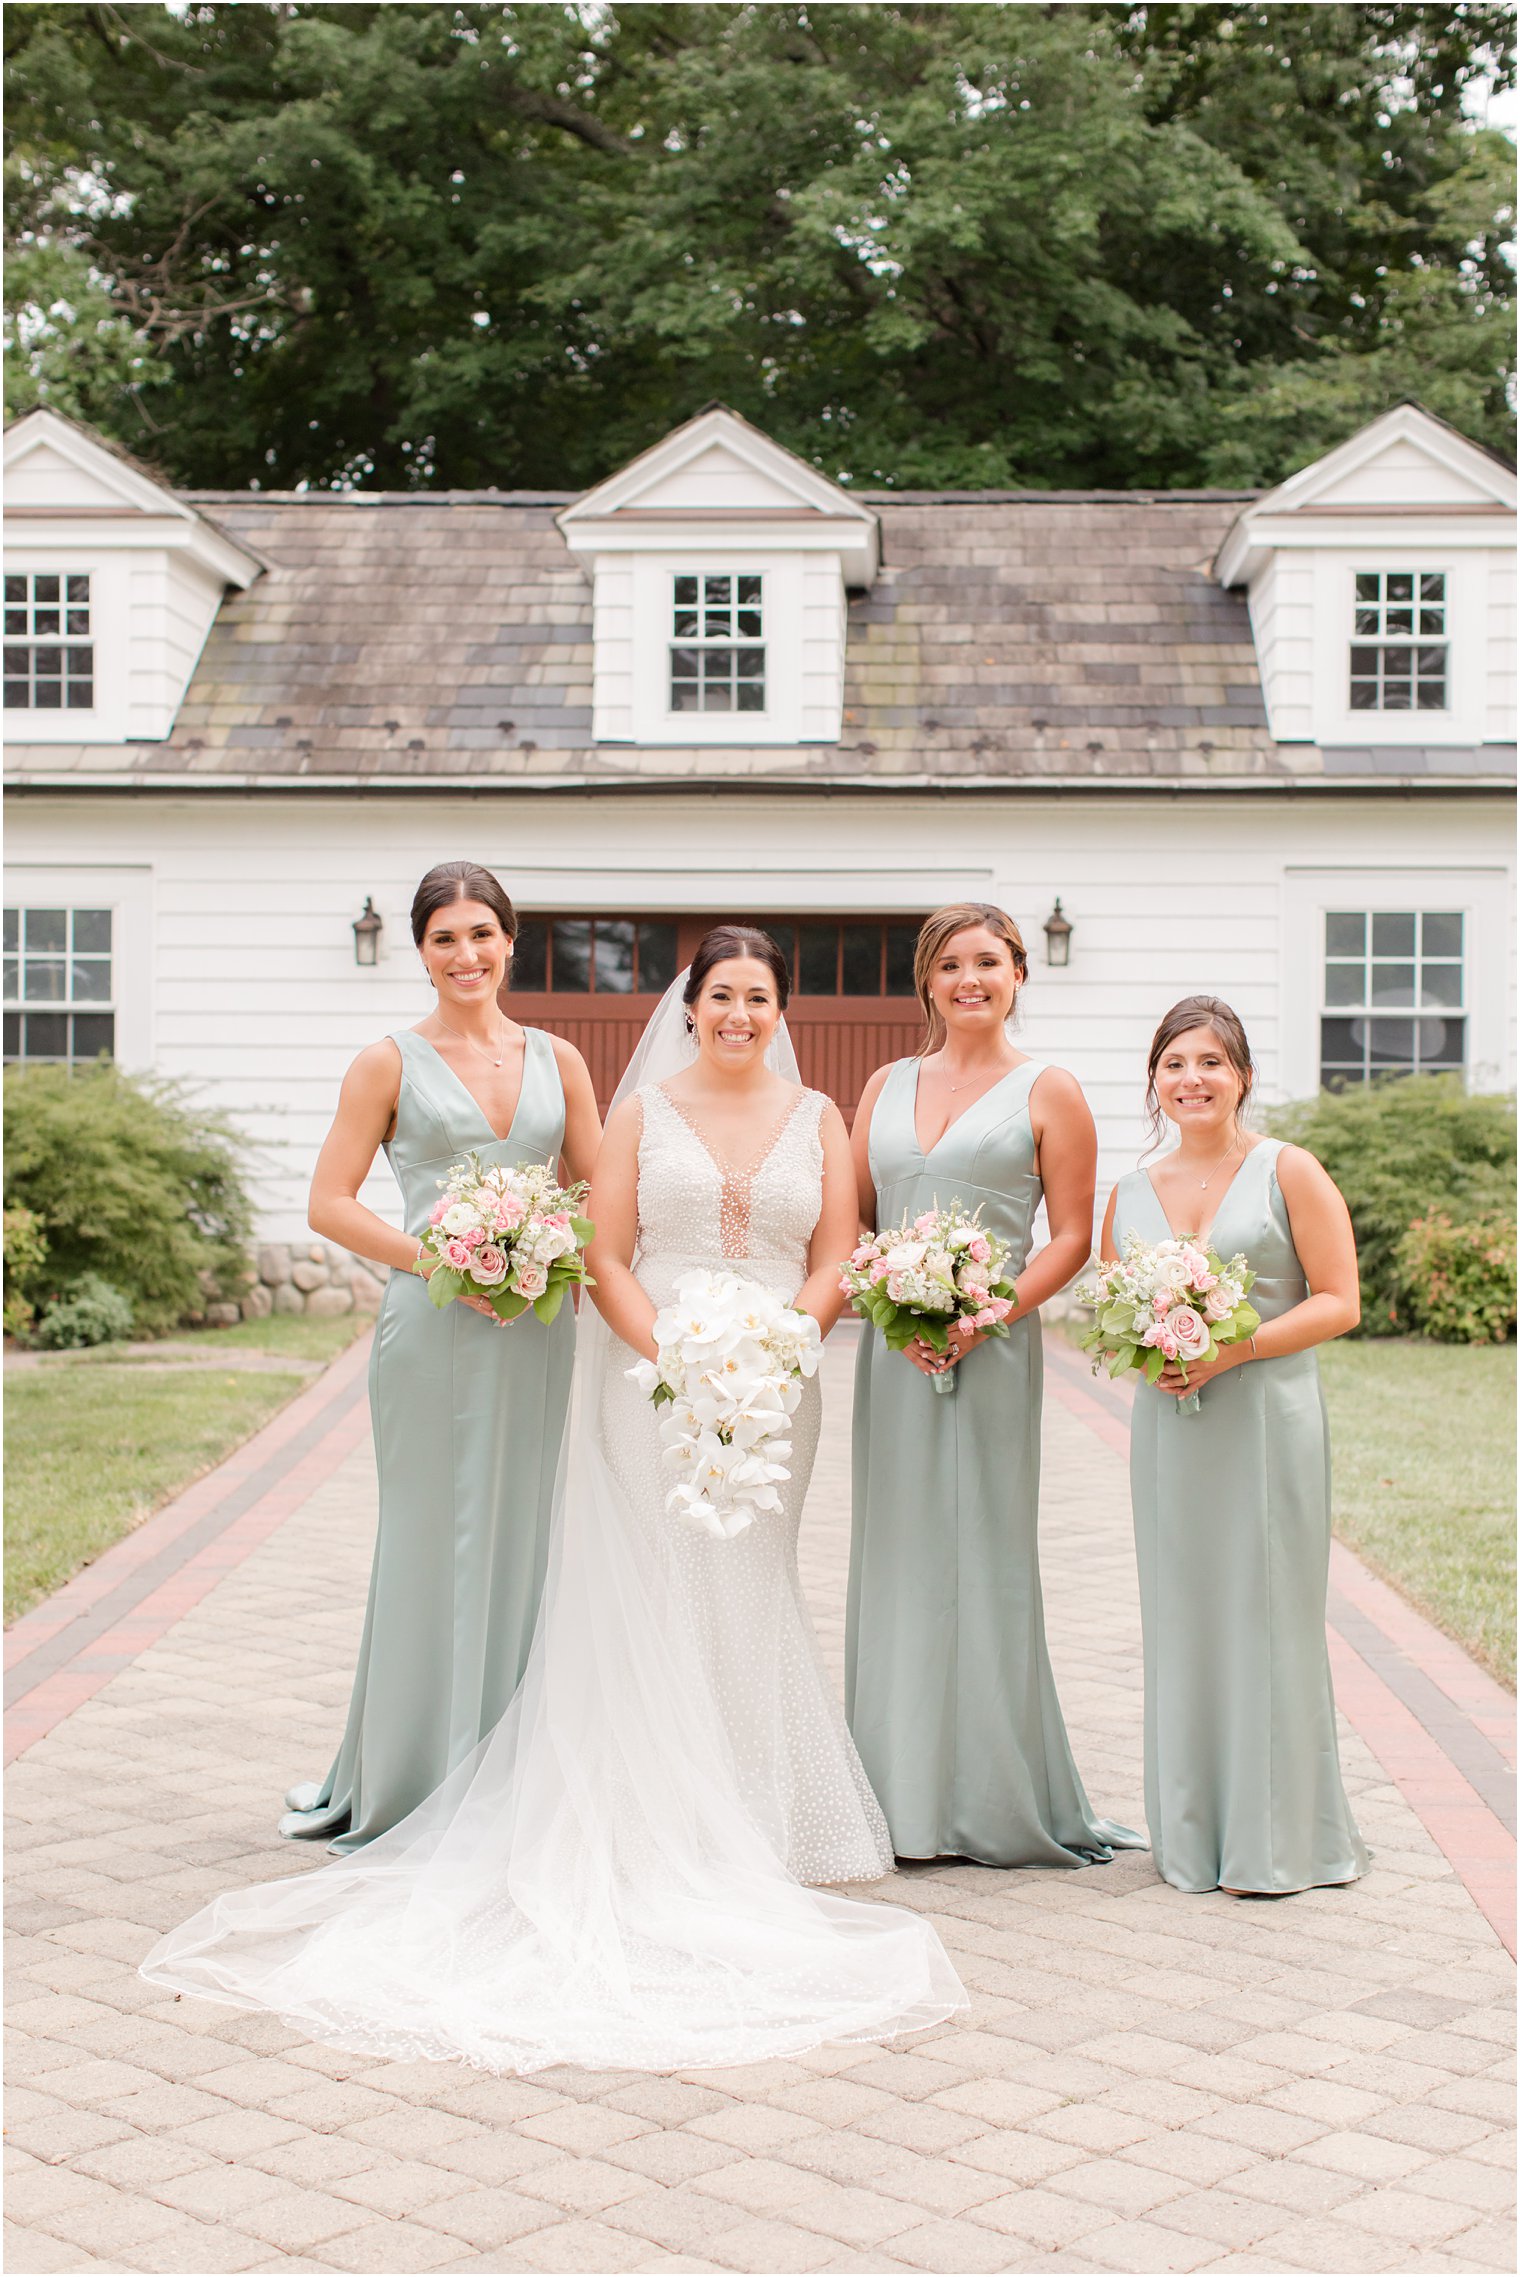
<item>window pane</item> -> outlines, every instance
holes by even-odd
[[[81,1014],[75,1016],[73,1023],[73,1057],[77,1060],[92,1061],[103,1052],[111,1055],[114,1050],[114,1017],[109,1014]]]
[[[1424,912],[1421,921],[1421,945],[1423,954],[1429,957],[1460,958],[1463,952],[1463,915],[1459,912]]]
[[[738,580],[738,597],[740,604],[759,607],[761,599],[762,581],[760,575],[743,575]]]
[[[16,1059],[20,1056],[21,1042],[21,1016],[16,1013],[8,1013],[4,1015],[3,1030],[3,1056],[8,1061]]]
[[[62,909],[28,909],[25,914],[25,945],[28,952],[47,951],[63,952],[67,946],[67,912]]]
[[[70,574],[66,580],[66,597],[69,602],[79,604],[88,604],[90,596],[90,579],[88,574]]]
[[[66,967],[63,959],[44,959],[30,958],[24,966],[24,996],[29,1001],[64,1001],[66,996]]]
[[[1376,647],[1353,646],[1351,652],[1351,667],[1353,674],[1360,676],[1376,677],[1381,653]]]
[[[1443,1006],[1460,1007],[1462,1000],[1462,968],[1460,964],[1425,963],[1421,969],[1421,1006]]]
[[[1386,587],[1387,598],[1390,602],[1411,600],[1413,596],[1413,576],[1408,573],[1391,573],[1387,574]]]
[[[1326,967],[1325,984],[1325,1003],[1330,1006],[1359,1005],[1365,1002],[1366,968],[1364,963],[1347,963],[1329,962]]]
[[[1367,1023],[1369,1062],[1373,1072],[1393,1067],[1408,1071],[1415,1067],[1415,1040],[1417,1023],[1413,1020],[1377,1019]]]
[[[1375,957],[1412,957],[1415,951],[1416,916],[1411,912],[1379,912],[1372,915],[1372,952]]]
[[[51,709],[62,708],[62,695],[61,684],[56,680],[45,680],[39,677],[35,682],[33,696],[34,708],[46,708]]]
[[[1332,956],[1363,956],[1366,946],[1366,917],[1364,912],[1327,912],[1326,917],[1326,953]]]
[[[552,986],[555,992],[584,992],[590,989],[590,922],[586,920],[566,920],[553,923]]]
[[[886,957],[886,993],[890,996],[910,996],[914,995],[913,966],[918,930],[917,925],[906,924],[890,924],[887,928]]]
[[[1386,613],[1385,630],[1390,637],[1407,637],[1412,635],[1414,630],[1414,612],[1409,608],[1395,609],[1390,608]]]
[[[22,1053],[27,1058],[63,1059],[67,1056],[68,1016],[64,1013],[31,1013],[24,1017]]]
[[[696,679],[698,675],[698,652],[688,648],[678,648],[671,651],[671,671],[673,679]]]
[[[1465,1021],[1458,1017],[1438,1022],[1427,1020],[1420,1022],[1420,1068],[1436,1072],[1460,1070],[1465,1063]]]
[[[810,994],[834,995],[838,993],[837,967],[838,927],[832,923],[804,922],[799,927],[799,953],[797,979],[800,992]]]
[[[635,929],[632,920],[598,919],[595,924],[594,963],[596,990],[605,993],[632,994],[634,982],[634,947]]]
[[[1374,636],[1380,631],[1380,611],[1375,608],[1358,608],[1355,613],[1354,630],[1357,635]]]
[[[1377,1006],[1386,1007],[1414,1006],[1414,964],[1373,964],[1371,978],[1371,1003]]]
[[[639,987],[643,993],[663,992],[674,980],[677,968],[677,929],[674,923],[656,922],[640,922],[638,929]]]
[[[1444,573],[1422,573],[1419,582],[1420,598],[1426,601],[1444,601]]]
[[[108,910],[77,909],[73,913],[73,928],[72,945],[76,953],[93,954],[109,953],[112,946],[112,913]]]
[[[19,997],[19,963],[15,957],[6,957],[4,961],[3,976],[3,990],[5,1001],[14,1003]]]
[[[727,608],[730,600],[731,582],[728,575],[710,575],[704,579],[704,599],[707,606]]]
[[[699,691],[695,683],[677,681],[672,683],[670,705],[671,712],[695,712],[701,708]]]
[[[62,629],[61,614],[57,609],[34,610],[33,632],[38,636],[56,637]]]
[[[677,640],[698,638],[700,629],[697,611],[678,609],[674,613],[673,630],[674,636]]]
[[[1420,678],[1444,677],[1446,666],[1446,651],[1444,646],[1428,647],[1420,647],[1416,652],[1416,674]]]
[[[58,576],[40,574],[34,577],[33,586],[34,601],[39,604],[44,603],[57,604],[60,598],[60,581]]]
[[[737,688],[737,708],[742,712],[763,713],[765,706],[764,684],[751,681],[741,681]]]
[[[727,685],[716,685],[710,682],[704,687],[701,709],[708,712],[731,712],[734,708],[732,689]]]
[[[1413,708],[1411,681],[1406,678],[1400,680],[1386,679],[1384,685],[1382,708],[1389,710],[1408,710]]]
[[[1355,580],[1355,596],[1358,601],[1379,602],[1381,588],[1381,573],[1357,573]]]
[[[543,919],[521,920],[515,941],[511,972],[512,987],[521,990],[542,991],[546,988],[548,929]]]
[[[27,584],[25,575],[15,574],[6,574],[4,578],[4,600],[7,605],[25,605],[27,598]]]
[[[86,709],[93,709],[93,681],[89,679],[70,678],[67,685],[67,708]]]
[[[881,994],[882,927],[877,923],[846,923],[842,928],[842,994],[856,996]]]
[[[1363,680],[1353,679],[1350,688],[1350,709],[1355,710],[1375,710],[1378,706],[1378,688],[1375,680]]]
[[[737,674],[741,678],[757,678],[763,676],[765,663],[765,652],[763,648],[740,648],[735,653]]]
[[[1446,691],[1444,681],[1421,679],[1417,692],[1417,708],[1421,710],[1444,710],[1446,706]]]
[[[28,634],[28,613],[24,608],[18,609],[7,608],[4,613],[4,632],[7,639],[22,639]]]
[[[697,580],[695,576],[677,576],[674,581],[676,606],[694,607],[697,600]]]
[[[1327,1017],[1321,1020],[1321,1059],[1324,1066],[1353,1067],[1360,1071],[1365,1058],[1361,1033],[1363,1023],[1344,1018]]]
[[[1418,630],[1422,636],[1431,635],[1440,635],[1444,633],[1444,610],[1423,608],[1419,613]]]
[[[19,933],[20,915],[19,908],[13,906],[5,909],[3,917],[3,941],[5,950],[15,950],[19,944]]]
[[[72,966],[72,1001],[109,1002],[112,994],[110,960],[106,958],[75,960]]]

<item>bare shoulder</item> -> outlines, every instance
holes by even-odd
[[[550,1030],[542,1030],[548,1039],[562,1079],[582,1076],[589,1083],[591,1079],[589,1069],[583,1055],[575,1045],[566,1038]]]
[[[1048,1065],[1038,1071],[1029,1093],[1031,1110],[1040,1122],[1059,1120],[1091,1121],[1091,1110],[1082,1087],[1070,1070],[1056,1065]]]
[[[604,1125],[602,1142],[604,1147],[608,1145],[625,1148],[636,1144],[642,1133],[644,1117],[643,1098],[641,1092],[636,1091],[612,1109]]]
[[[820,1136],[826,1139],[836,1137],[847,1142],[848,1136],[841,1111],[831,1095],[815,1090],[808,1090],[805,1095],[815,1103]]]
[[[1320,1195],[1335,1188],[1329,1173],[1314,1154],[1302,1146],[1285,1143],[1278,1148],[1273,1167],[1280,1187],[1290,1201],[1296,1196]]]
[[[861,1092],[856,1114],[857,1124],[863,1115],[868,1118],[888,1078],[898,1063],[892,1062],[878,1068],[867,1078]]]
[[[399,1081],[402,1064],[401,1048],[393,1036],[385,1036],[364,1047],[350,1064],[347,1075],[368,1090],[389,1083],[393,1088]]]

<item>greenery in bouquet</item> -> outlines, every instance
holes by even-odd
[[[952,1335],[967,1339],[977,1330],[990,1337],[1006,1337],[1008,1319],[1017,1308],[1017,1291],[1006,1273],[1010,1245],[981,1225],[979,1211],[967,1211],[957,1198],[896,1227],[879,1231],[861,1242],[841,1268],[840,1287],[857,1313],[881,1331],[890,1349],[901,1352],[917,1337],[941,1355],[949,1350]]]
[[[554,1320],[571,1286],[592,1286],[582,1253],[594,1234],[594,1225],[580,1213],[589,1189],[584,1182],[563,1189],[548,1166],[488,1164],[474,1150],[451,1167],[420,1246],[439,1261],[427,1280],[430,1299],[440,1309],[463,1293],[483,1298],[502,1321],[511,1321],[530,1309],[546,1325]]]

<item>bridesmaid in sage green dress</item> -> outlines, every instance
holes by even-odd
[[[327,1840],[334,1851],[357,1850],[409,1814],[495,1726],[515,1691],[528,1653],[543,1584],[551,1508],[570,1387],[576,1320],[568,1304],[548,1329],[529,1315],[505,1328],[481,1300],[461,1297],[436,1310],[424,1286],[421,1239],[448,1167],[470,1149],[488,1162],[565,1164],[572,1178],[589,1173],[600,1129],[588,1070],[569,1043],[511,1021],[499,1007],[517,925],[510,901],[491,872],[461,861],[428,872],[412,905],[413,936],[439,999],[431,1017],[368,1048],[350,1068],[313,1183],[309,1220],[317,1233],[393,1268],[378,1317],[369,1376],[379,1487],[379,1524],[363,1635],[345,1735],[325,1781],[291,1789],[282,1834]],[[401,1188],[405,1231],[390,1227],[357,1199],[381,1144]]]
[[[917,1342],[900,1356],[869,1330],[861,1339],[855,1386],[853,1526],[847,1621],[847,1714],[900,1858],[966,1857],[997,1866],[1073,1866],[1108,1859],[1114,1846],[1143,1847],[1136,1836],[1094,1814],[1073,1763],[1047,1653],[1037,1549],[1042,1371],[1039,1305],[1063,1286],[1090,1256],[1096,1145],[1091,1115],[1073,1077],[1039,1066],[1009,1044],[1005,1027],[1028,967],[1018,927],[1001,909],[961,903],[930,916],[920,933],[914,974],[930,1031],[924,1053],[874,1074],[862,1095],[853,1134],[863,1222],[874,1230],[959,1198],[1011,1244],[1020,1304],[1005,1340],[976,1335],[943,1359]],[[1033,1222],[1044,1195],[1049,1242],[1030,1257]]]
[[[1275,1897],[1359,1877],[1368,1861],[1342,1785],[1325,1626],[1330,1527],[1329,1439],[1314,1347],[1357,1325],[1359,1301],[1355,1246],[1345,1202],[1321,1165],[1303,1149],[1247,1133],[1241,1120],[1254,1075],[1240,1019],[1215,997],[1191,997],[1172,1008],[1155,1034],[1148,1065],[1150,1109],[1177,1125],[1179,1145],[1148,1173],[1138,1169],[1120,1180],[1106,1214],[1102,1251],[1113,1258],[1132,1234],[1149,1243],[1189,1234],[1228,1260],[1240,1252],[1258,1276],[1250,1294],[1263,1326],[1210,1365],[1168,1366],[1155,1387],[1136,1383],[1131,1440],[1131,1480],[1144,1638],[1146,1812],[1156,1866],[1181,1890]],[[1188,1388],[1202,1391],[1196,1411],[1177,1404]]]

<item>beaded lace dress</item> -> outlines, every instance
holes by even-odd
[[[297,1877],[226,1894],[159,1942],[142,1967],[149,1981],[238,2006],[268,2010],[323,2042],[385,2057],[454,2059],[491,2071],[529,2072],[562,2062],[600,2070],[726,2067],[795,2054],[826,2041],[878,2041],[940,2022],[966,1999],[932,1924],[905,1908],[863,1901],[808,1882],[874,1877],[891,1867],[886,1831],[820,1664],[796,1577],[796,1530],[819,1424],[816,1384],[797,1415],[786,1503],[725,1545],[685,1531],[665,1514],[654,1408],[626,1378],[629,1349],[584,1315],[542,1612],[522,1685],[495,1732],[411,1817],[355,1854]],[[637,1274],[658,1304],[684,1269],[719,1265],[795,1295],[821,1202],[820,1097],[802,1091],[743,1175],[727,1174],[663,1088],[643,1082]],[[656,1016],[632,1072],[645,1077],[682,1065],[679,980]],[[664,1069],[649,1046],[670,1036]]]

